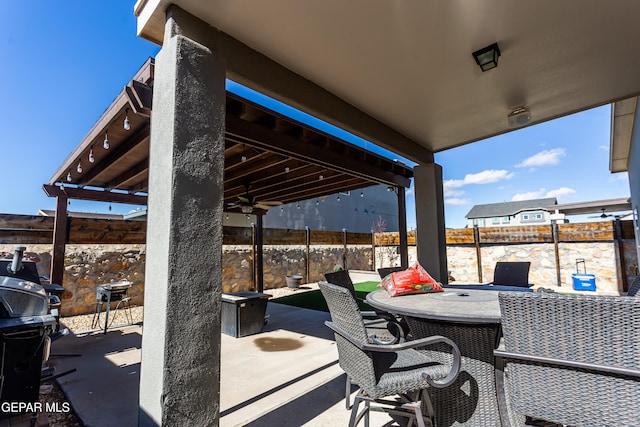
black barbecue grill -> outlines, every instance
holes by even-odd
[[[96,291],[96,305],[92,325],[92,329],[100,325],[100,317],[102,310],[102,305],[106,303],[105,312],[104,334],[106,334],[108,327],[112,325],[117,315],[119,309],[123,309],[129,325],[133,323],[130,306],[131,297],[128,297],[128,291],[133,282],[125,281],[121,281],[97,286]],[[114,309],[114,316],[109,324],[109,316],[111,303],[117,301],[116,307]]]
[[[58,284],[50,284],[49,280],[39,275],[35,262],[22,260],[23,254],[26,248],[21,246],[16,246],[14,249],[14,255],[12,259],[0,259],[0,276],[12,277],[37,284],[42,286],[48,296],[49,313],[55,316],[56,320],[55,332],[64,335],[66,331],[60,331],[59,314],[61,306],[61,297],[65,290],[65,288]]]
[[[50,336],[56,324],[56,318],[49,313],[48,296],[43,287],[35,283],[12,277],[0,277],[0,396],[0,402],[37,402],[39,398],[39,389],[42,366],[49,354],[50,342]],[[10,412],[1,411],[0,418],[5,418],[14,415]]]

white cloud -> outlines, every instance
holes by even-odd
[[[452,189],[446,188],[444,188],[444,196],[445,198],[450,197],[459,197],[465,194],[465,191],[461,190]]]
[[[512,201],[518,201],[529,200],[533,199],[554,197],[558,199],[558,200],[563,199],[568,196],[577,192],[571,188],[565,187],[560,188],[548,191],[544,187],[536,191],[527,192],[515,194],[512,198]]]
[[[566,187],[562,187],[557,189],[547,192],[545,197],[554,197],[558,199],[563,199],[567,196],[576,193],[576,191],[570,188]]]
[[[549,166],[556,165],[561,161],[559,160],[567,154],[564,148],[553,148],[555,149],[545,150],[540,152],[529,157],[520,163],[515,167],[524,168],[528,167],[533,168],[544,166]]]
[[[460,206],[468,205],[471,204],[471,200],[467,199],[455,198],[448,198],[444,200],[445,205]]]
[[[515,194],[512,198],[512,201],[519,201],[535,199],[542,198],[543,195],[545,190],[544,188],[537,191],[528,192]]]
[[[464,181],[462,180],[445,180],[443,183],[443,189],[445,192],[450,191],[454,188],[458,188],[464,185]]]
[[[464,179],[464,184],[487,184],[510,179],[515,175],[505,170],[486,170],[475,174],[467,174]]]
[[[458,188],[470,184],[488,184],[510,179],[515,175],[505,170],[486,170],[478,173],[465,175],[464,179],[460,180],[448,180],[444,181],[443,185],[445,192],[450,191],[454,188]]]

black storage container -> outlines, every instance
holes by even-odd
[[[221,321],[221,332],[237,338],[261,332],[265,322],[266,306],[270,295],[262,293],[245,291],[247,292],[239,292],[222,294]]]
[[[48,354],[49,344],[49,337],[56,323],[56,318],[48,313],[48,297],[42,286],[31,282],[9,277],[0,277],[0,374],[2,378],[0,382],[0,402],[37,402],[39,398],[39,391],[41,372],[44,359]],[[0,418],[10,417],[17,414],[1,411]]]

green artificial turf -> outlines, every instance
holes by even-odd
[[[269,300],[271,302],[294,306],[309,309],[328,312],[328,308],[320,290],[314,290],[294,294],[278,298],[274,298]],[[378,282],[364,282],[362,283],[354,284],[357,296],[360,298],[365,299],[367,294],[378,289]],[[367,304],[359,302],[360,309],[366,311],[370,311],[374,309]]]

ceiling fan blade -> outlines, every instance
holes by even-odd
[[[251,201],[249,197],[241,196],[236,197],[242,202],[247,203],[252,203],[252,199]]]
[[[265,205],[278,206],[282,204],[282,202],[276,201],[258,201],[257,203],[263,204]]]
[[[264,204],[261,202],[259,202],[254,205],[255,209],[256,208],[264,210],[268,210],[274,206],[272,205]]]

